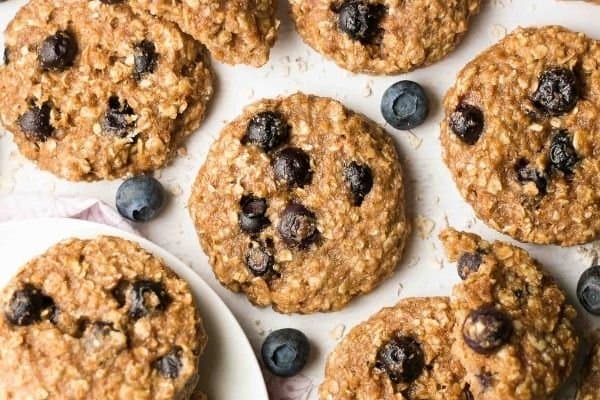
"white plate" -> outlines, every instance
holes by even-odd
[[[0,270],[0,287],[4,286],[25,262],[42,253],[57,242],[71,237],[84,238],[91,238],[101,235],[112,235],[136,242],[153,254],[163,259],[167,265],[189,284],[196,298],[209,338],[209,345],[201,361],[205,373],[201,378],[202,387],[208,394],[210,399],[269,400],[259,364],[247,339],[239,324],[226,306],[213,290],[194,272],[177,258],[153,243],[138,236],[104,225],[74,219],[40,219],[5,223],[0,224],[0,254],[2,254],[2,266]]]

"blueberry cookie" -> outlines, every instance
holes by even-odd
[[[33,0],[20,10],[7,29],[5,65],[0,67],[0,117],[4,126],[12,132],[21,152],[43,169],[70,180],[86,180],[109,179],[146,172],[162,167],[170,160],[185,138],[199,126],[212,93],[212,76],[206,61],[203,47],[172,24],[145,14],[135,15],[128,6],[110,1],[48,0]]]
[[[457,263],[458,272],[463,282],[455,286],[452,304],[457,319],[453,332],[452,354],[463,364],[466,371],[466,379],[475,400],[550,400],[571,373],[578,346],[578,338],[573,325],[576,315],[575,309],[568,303],[564,293],[557,285],[525,251],[517,247],[501,242],[488,243],[475,235],[447,229],[441,235],[449,260]]]
[[[306,42],[317,51],[334,61],[341,67],[354,72],[363,72],[373,74],[394,74],[404,72],[436,62],[451,52],[460,41],[467,30],[472,17],[478,13],[480,6],[480,0],[449,0],[443,1],[421,0],[291,0],[292,15],[299,33]]]
[[[70,239],[54,246],[45,253],[29,262],[22,269],[0,293],[0,399],[13,399],[189,399],[197,384],[199,374],[198,361],[207,340],[189,287],[159,260],[132,242],[112,237],[100,237],[93,240]]]
[[[444,158],[462,195],[472,206],[479,217],[492,227],[522,241],[568,246],[587,242],[597,238],[600,232],[600,128],[600,44],[579,33],[572,32],[556,25],[538,28],[518,29],[497,44],[480,55],[460,72],[457,81],[444,100],[445,116],[441,126],[441,138]]]
[[[400,162],[392,139],[380,127],[334,100],[298,93],[289,97],[261,101],[246,108],[241,116],[226,126],[214,144],[196,179],[189,203],[189,209],[203,247],[208,255],[217,278],[231,290],[244,292],[253,303],[260,306],[272,305],[276,310],[286,313],[308,313],[341,309],[355,296],[369,292],[394,271],[399,262],[408,230],[404,206],[404,193]]]
[[[583,380],[579,389],[577,400],[600,400],[600,343],[596,337],[596,342],[592,349],[588,360],[585,366]]]
[[[276,39],[279,22],[276,18],[276,0],[197,0],[193,1],[175,0],[129,0],[129,4],[137,11],[141,13],[149,12],[177,24],[184,31],[205,45],[216,59],[229,64],[246,64],[257,67],[264,65],[269,60],[269,52]]]
[[[437,400],[473,400],[468,387],[463,381],[464,371],[461,365],[451,355],[451,332],[454,325],[454,317],[448,298],[438,297],[436,298],[411,298],[403,300],[394,307],[383,309],[368,320],[353,328],[330,355],[326,366],[325,379],[320,388],[320,399],[325,400],[384,399]]]

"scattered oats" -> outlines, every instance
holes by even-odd
[[[368,97],[372,96],[373,92],[372,85],[373,85],[373,81],[372,80],[368,80],[363,88],[362,93],[363,97]]]
[[[435,226],[435,222],[427,217],[420,214],[417,215],[415,225],[417,230],[420,237],[424,240],[429,238]]]
[[[340,324],[335,327],[329,332],[329,336],[334,340],[339,340],[343,337],[346,327],[344,324]]]
[[[299,57],[295,60],[297,68],[299,72],[304,72],[308,71],[308,65],[307,61],[302,58],[303,57]]]
[[[399,297],[404,288],[404,285],[401,283],[399,283],[397,289],[397,296]]]
[[[172,185],[169,188],[170,193],[174,196],[179,196],[183,194],[183,192],[182,187],[178,184],[176,183]]]
[[[497,40],[501,39],[507,35],[507,29],[505,26],[498,24],[493,24],[491,28],[491,36]]]
[[[415,266],[419,263],[420,259],[420,257],[418,256],[413,256],[408,262],[407,267],[410,268]]]
[[[443,259],[439,257],[435,257],[434,259],[435,267],[441,270],[442,269],[444,268],[444,261]]]
[[[188,154],[187,147],[183,146],[182,146],[177,149],[177,155],[180,157],[184,157]]]
[[[406,130],[406,136],[408,140],[411,147],[416,150],[417,149],[421,146],[423,140],[412,132],[413,131],[408,130],[407,132]]]

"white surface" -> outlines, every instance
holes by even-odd
[[[0,271],[0,287],[4,287],[20,267],[30,259],[42,253],[60,240],[75,237],[84,239],[104,235],[116,236],[137,242],[145,249],[164,260],[167,265],[189,284],[195,297],[209,337],[209,345],[201,360],[201,366],[203,373],[201,377],[201,388],[213,399],[267,400],[268,398],[261,371],[252,349],[239,324],[223,302],[210,287],[181,261],[165,250],[145,239],[118,229],[91,222],[69,219],[38,219],[4,223],[0,225],[0,254],[2,254],[2,267]]]
[[[469,60],[517,26],[559,24],[600,39],[600,6],[576,1],[532,0],[484,0],[484,7],[461,46],[447,58],[432,66],[397,77],[374,77],[350,74],[338,68],[304,45],[295,32],[288,16],[286,1],[281,1],[282,26],[279,39],[268,65],[258,70],[242,66],[234,67],[214,63],[218,79],[217,94],[202,129],[187,141],[188,155],[156,175],[174,194],[170,205],[156,221],[139,228],[148,238],[174,253],[190,265],[217,291],[237,317],[257,350],[268,330],[284,327],[294,327],[303,330],[310,337],[315,349],[305,373],[317,384],[321,381],[326,356],[336,343],[343,327],[349,328],[384,306],[393,305],[400,297],[449,294],[452,285],[457,279],[454,266],[444,266],[442,252],[436,234],[448,222],[455,227],[471,229],[489,239],[505,237],[494,232],[475,220],[471,208],[462,200],[441,160],[437,128],[442,114],[439,104],[445,92],[453,82],[457,73]],[[357,300],[341,312],[306,316],[284,316],[267,309],[255,309],[242,296],[230,293],[216,282],[198,243],[185,206],[195,174],[202,163],[210,145],[226,122],[236,117],[247,103],[262,98],[291,93],[298,90],[337,98],[350,107],[383,124],[379,111],[379,101],[384,90],[398,79],[412,79],[424,85],[431,98],[432,112],[426,124],[409,133],[387,129],[398,143],[408,180],[408,205],[413,218],[422,216],[436,223],[432,233],[420,236],[418,230],[412,235],[405,257],[396,274],[372,293]],[[0,139],[0,194],[12,192],[95,196],[112,204],[119,181],[87,184],[75,184],[61,181],[37,169],[18,155],[9,134]],[[527,245],[528,249],[555,274],[576,304],[575,289],[578,276],[592,262],[590,253],[579,248],[566,249]],[[10,0],[0,5],[0,27],[5,24],[22,1]],[[586,333],[592,325],[600,326],[600,320],[581,311],[581,321]],[[314,390],[310,398],[316,398]]]

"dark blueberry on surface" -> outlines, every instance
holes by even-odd
[[[177,346],[171,350],[167,353],[154,361],[153,360],[152,367],[163,377],[169,379],[176,379],[179,375],[180,371],[183,366],[183,362],[181,361],[182,349],[181,347]]]
[[[573,168],[579,160],[575,149],[572,143],[572,139],[566,131],[562,130],[556,133],[552,139],[552,142],[550,148],[549,160],[552,168],[561,171],[566,174],[570,174],[573,172]]]
[[[389,87],[384,93],[381,103],[381,112],[385,120],[393,127],[400,130],[408,130],[416,127],[422,124],[425,120],[429,112],[428,98],[424,90],[418,83],[405,80],[396,83]]]
[[[539,78],[538,88],[534,93],[532,97],[532,101],[537,108],[549,115],[556,116],[567,113],[574,108],[579,98],[579,87],[576,76],[571,70],[562,68],[554,68],[544,71]]]
[[[516,162],[515,167],[515,172],[516,172],[518,181],[523,184],[529,182],[533,182],[536,186],[540,194],[546,194],[547,188],[547,180],[544,173],[539,171],[533,166],[525,159],[521,158]]]
[[[594,315],[600,316],[600,266],[593,266],[585,271],[580,277],[577,287],[577,296],[579,301],[586,311]]]
[[[478,141],[483,131],[484,123],[484,118],[483,113],[480,108],[466,103],[461,102],[450,116],[449,119],[449,125],[453,132],[466,144],[473,145]]]
[[[280,151],[275,155],[272,163],[274,175],[277,180],[290,186],[297,186],[301,187],[309,183],[312,177],[312,172],[310,166],[310,158],[307,153],[298,148],[290,147]]]
[[[158,55],[156,51],[156,48],[153,42],[147,40],[143,40],[135,46],[134,63],[134,76],[136,80],[141,80],[146,74],[150,74],[154,72],[156,68],[158,60]]]
[[[423,350],[420,344],[414,338],[407,336],[398,336],[383,345],[378,351],[375,364],[376,368],[381,371],[386,372],[392,382],[396,383],[410,383],[417,379],[421,374],[425,366],[425,359]]]
[[[380,31],[380,23],[385,13],[385,6],[368,2],[363,0],[347,0],[338,8],[338,28],[345,33],[351,38],[358,41],[363,44],[371,44],[377,36]]]
[[[362,165],[352,160],[344,169],[344,174],[345,180],[349,187],[352,194],[354,206],[359,206],[363,203],[364,199],[371,190],[373,185],[373,178],[371,170],[367,165]]]
[[[19,117],[18,122],[21,129],[29,140],[36,141],[44,141],[53,134],[54,129],[50,121],[51,108],[49,104],[45,103],[40,107],[33,105],[23,114]]]
[[[41,66],[45,70],[62,71],[72,66],[77,54],[77,44],[75,38],[68,31],[59,31],[48,37],[43,41],[38,50],[38,60]]]
[[[466,252],[461,255],[458,260],[457,265],[458,274],[463,281],[472,273],[477,272],[483,260],[483,255],[478,251],[473,252]]]
[[[129,178],[122,183],[117,190],[116,199],[116,205],[117,209],[122,216],[130,220],[138,222],[146,222],[156,217],[164,205],[166,196],[165,191],[163,187],[158,180],[150,176],[143,175]]]
[[[255,234],[260,232],[271,223],[265,215],[267,208],[267,203],[265,199],[253,196],[254,195],[244,195],[240,202],[240,211],[238,214],[239,225],[241,230],[247,233]]]
[[[40,322],[46,318],[51,319],[56,309],[55,304],[52,298],[42,293],[42,291],[30,284],[26,284],[23,288],[14,292],[11,298],[5,315],[7,320],[12,324],[18,326],[28,326]]]
[[[170,296],[167,292],[162,283],[148,280],[140,280],[133,283],[131,289],[131,303],[129,311],[129,315],[133,320],[137,320],[153,313],[156,311],[164,311],[171,301],[172,300]]]
[[[108,108],[104,116],[102,123],[102,127],[105,132],[122,138],[126,136],[135,125],[135,119],[134,121],[135,112],[125,100],[122,104],[118,96],[110,96],[108,104]]]
[[[270,111],[265,111],[257,114],[252,117],[248,123],[244,140],[246,143],[250,143],[260,147],[267,152],[274,149],[284,143],[288,139],[290,127],[284,120],[282,115],[278,113]]]
[[[283,240],[289,245],[293,246],[306,247],[315,242],[319,236],[316,217],[312,212],[302,205],[295,203],[291,203],[281,212],[278,228],[279,233]]]
[[[272,272],[275,263],[275,259],[272,250],[263,244],[259,244],[248,249],[245,255],[245,263],[249,270],[256,276],[264,276]]]
[[[274,331],[268,335],[263,343],[261,351],[263,361],[268,370],[275,375],[282,377],[289,377],[299,373],[306,364],[310,351],[310,345],[306,336],[301,332],[295,329],[287,328]]]
[[[127,290],[130,284],[127,280],[121,279],[111,290],[111,294],[113,298],[117,301],[117,303],[120,307],[124,306],[127,300]]]
[[[491,306],[484,306],[470,312],[464,322],[462,330],[464,341],[471,349],[480,354],[489,354],[493,353],[508,342],[512,333],[512,324],[510,318],[503,312]]]

